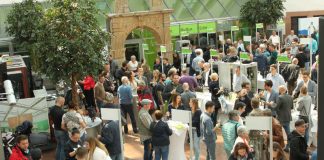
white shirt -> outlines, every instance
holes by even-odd
[[[245,140],[245,142],[244,141],[240,136],[238,136],[235,141],[234,146],[233,144],[233,148],[231,152],[232,154],[234,151],[234,149],[237,143],[241,143],[245,143],[246,141],[247,145],[249,145],[247,140]]]
[[[279,86],[283,85],[286,86],[286,84],[284,78],[278,73],[277,73],[274,75],[273,76],[271,73],[267,74],[266,79],[267,80],[271,80],[273,83],[272,89],[277,92],[280,90],[278,90]]]
[[[208,78],[210,71],[210,69],[206,72],[205,77],[205,82],[204,86],[208,86],[208,82],[209,84],[208,80],[210,80]]]
[[[239,92],[242,88],[242,86],[241,86],[243,82],[246,82],[251,83],[249,79],[243,74],[241,73],[240,75],[234,74],[233,79],[233,91],[235,92]]]
[[[270,42],[271,40],[272,44],[276,45],[280,43],[280,39],[278,35],[271,35],[269,39]]]
[[[138,64],[138,63],[136,60],[134,64],[132,61],[129,61],[128,66],[129,64],[129,69],[130,71],[134,71],[137,70]]]
[[[111,159],[108,154],[106,154],[103,150],[98,147],[96,147],[93,154],[92,159],[95,160],[111,160]]]

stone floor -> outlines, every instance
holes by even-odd
[[[130,134],[126,135],[125,138],[125,143],[124,148],[125,146],[125,160],[142,160],[143,158],[143,153],[144,147],[140,143],[139,135],[137,134],[133,134],[130,130]],[[218,133],[216,149],[216,158],[219,160],[225,160],[227,159],[226,154],[223,148],[223,139],[219,131]],[[55,160],[55,150],[51,150],[53,151],[48,151],[43,153],[43,160]],[[201,142],[201,154],[200,158],[201,160],[205,160],[206,158],[206,149],[205,145]],[[187,158],[189,158],[190,154],[189,146],[188,142],[185,146],[185,147]],[[131,125],[129,128],[131,129]]]

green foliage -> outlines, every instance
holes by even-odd
[[[14,4],[9,14],[8,14],[6,22],[8,23],[8,27],[6,29],[6,33],[7,31],[8,35],[14,37],[14,39],[13,40],[16,46],[19,50],[26,51],[30,54],[32,62],[33,69],[36,69],[39,63],[37,59],[36,57],[35,59],[35,49],[33,44],[35,44],[37,40],[37,36],[38,34],[41,21],[44,15],[44,11],[42,5],[38,2],[31,0],[24,0],[23,2]]]
[[[101,66],[103,61],[103,56],[101,53],[108,39],[108,34],[102,31],[96,18],[98,11],[96,8],[94,0],[52,0],[53,7],[47,10],[44,17],[38,40],[37,47],[39,52],[38,57],[42,63],[40,71],[48,76],[53,80],[62,80],[70,81],[72,74],[75,81],[75,75],[83,76],[90,74],[96,75],[98,70]]]
[[[247,23],[252,27],[253,25],[254,27],[256,23],[264,23],[265,28],[267,24],[276,24],[277,21],[284,16],[283,12],[285,8],[284,9],[283,1],[285,0],[250,0],[242,6],[240,11],[241,15],[241,19]]]
[[[31,44],[35,43],[37,39],[37,33],[40,25],[41,19],[42,19],[44,14],[42,5],[38,2],[34,2],[33,0],[25,0],[21,3],[15,3],[12,8],[12,9],[8,15],[7,18],[8,28],[7,26],[6,30],[9,35],[14,37],[14,41],[23,48],[28,50]]]

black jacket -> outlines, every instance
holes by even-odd
[[[193,115],[192,118],[192,126],[195,127],[196,127],[197,135],[199,138],[201,134],[200,129],[200,117],[202,113],[201,110],[198,109]]]
[[[241,102],[245,104],[246,106],[245,110],[241,115],[241,117],[246,117],[253,109],[251,105],[251,99],[247,96],[249,95],[245,95],[245,97],[237,99],[235,102],[234,106],[239,102]]]
[[[306,139],[298,133],[295,131],[293,131],[288,137],[290,144],[290,160],[308,160],[309,158],[308,154],[307,153],[307,147]]]
[[[103,128],[102,128],[100,141],[105,144],[105,146],[109,152],[110,157],[111,156],[116,155],[121,153],[120,136],[118,124],[120,122],[116,121],[108,121],[104,126]]]
[[[172,97],[171,91],[174,89],[176,89],[176,92],[179,94],[183,93],[183,89],[182,84],[175,85],[172,81],[171,83],[168,83],[165,87],[163,91],[163,92],[162,96],[164,101],[166,101],[170,102],[171,100],[171,95]]]
[[[77,148],[82,147],[82,143],[80,141],[76,142],[74,142],[70,140],[68,140],[64,147],[64,151],[66,156],[66,160],[76,160],[75,156],[71,157],[69,156],[69,152],[70,153],[76,150]]]
[[[298,59],[298,66],[301,68],[305,68],[305,64],[307,61],[307,57],[305,53],[297,53],[295,57],[296,58]]]
[[[215,105],[216,110],[217,109],[221,107],[220,103],[219,103],[218,99],[221,95],[222,94],[218,94],[220,88],[219,85],[219,81],[210,81],[209,86],[209,90],[211,94],[211,99]]]
[[[172,130],[169,127],[167,123],[160,120],[161,121],[151,123],[150,128],[151,133],[152,131],[152,145],[155,146],[168,146],[170,143],[169,136],[173,135],[172,134]]]

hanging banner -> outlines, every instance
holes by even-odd
[[[146,51],[144,50],[149,50],[148,44],[143,43],[142,46],[143,50]]]
[[[210,49],[210,56],[218,56],[219,55],[218,51],[214,49]]]
[[[237,26],[231,26],[231,31],[238,31],[239,29],[239,27]]]
[[[291,63],[291,59],[285,54],[279,54],[277,58],[277,61],[281,63]]]
[[[170,26],[171,37],[172,36],[179,36],[180,34],[180,28],[179,27],[181,26],[177,25],[173,25],[175,26]]]
[[[181,49],[181,53],[184,54],[192,54],[192,50],[188,47],[182,47]]]
[[[190,34],[197,34],[198,32],[198,27],[196,23],[194,24],[184,24],[180,25],[180,32],[181,36],[188,36]]]
[[[161,53],[166,53],[167,52],[166,47],[166,46],[161,45],[160,48]]]
[[[249,53],[245,52],[240,52],[240,59],[245,60],[250,60],[250,58]]]
[[[264,26],[263,23],[256,23],[256,27],[257,29],[261,28],[261,30]]]
[[[198,25],[199,29],[199,33],[215,33],[216,31],[216,23],[214,22],[207,22],[205,23],[199,23]]]

